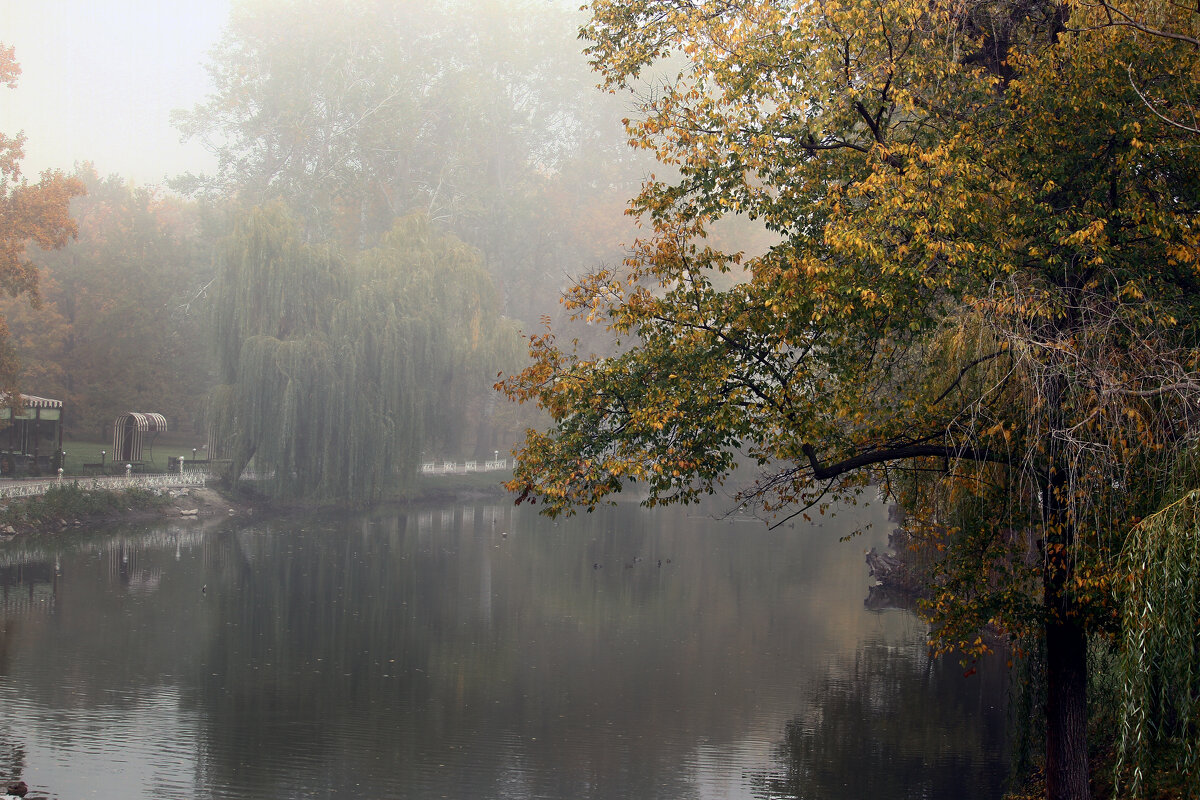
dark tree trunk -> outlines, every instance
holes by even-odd
[[[1045,528],[1043,586],[1044,631],[1046,652],[1046,743],[1045,766],[1047,800],[1090,800],[1087,730],[1087,634],[1073,606],[1069,588],[1073,577],[1074,522],[1065,500],[1069,488],[1058,442],[1049,441],[1050,466],[1043,494],[1043,507]],[[1062,414],[1058,402],[1062,388],[1061,381],[1052,381],[1049,387],[1052,415]]]
[[[1087,637],[1081,625],[1068,621],[1048,621],[1045,628],[1047,661],[1046,730],[1046,754],[1045,767],[1047,800],[1090,800],[1087,734]]]
[[[1042,600],[1045,617],[1046,675],[1046,800],[1092,800],[1087,761],[1087,633],[1072,600],[1070,589],[1074,576],[1075,521],[1070,510],[1067,461],[1060,440],[1050,436],[1046,442],[1049,467],[1042,495],[1045,559],[1042,576]],[[1066,424],[1061,400],[1064,394],[1064,378],[1050,378],[1045,387],[1046,407],[1049,411],[1051,431],[1062,431]]]

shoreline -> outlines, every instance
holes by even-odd
[[[12,499],[0,506],[0,543],[25,535],[51,534],[92,525],[186,519],[206,520],[225,519],[282,519],[290,516],[335,512],[349,508],[335,503],[318,503],[274,500],[247,488],[236,490],[210,485],[166,490],[156,493],[145,491],[80,489],[76,498],[83,501],[62,506],[43,503],[44,495]],[[417,506],[451,502],[467,502],[492,498],[503,501],[510,497],[500,476],[494,481],[460,480],[453,476],[440,476],[435,479],[419,479],[411,492],[404,496],[382,498],[367,508]],[[89,504],[88,499],[102,498],[105,503]]]

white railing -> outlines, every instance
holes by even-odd
[[[421,474],[433,475],[460,474],[506,470],[510,467],[507,458],[483,461],[482,465],[476,461],[468,461],[460,463],[448,461],[437,462],[433,461],[421,463]]]
[[[211,477],[207,472],[195,471],[188,471],[181,474],[176,472],[168,473],[129,475],[125,476],[65,477],[61,478],[0,482],[0,499],[27,497],[42,495],[52,487],[75,484],[84,489],[104,489],[117,491],[134,488],[152,490],[156,489],[204,486]]]
[[[63,479],[74,480],[83,488],[101,488],[119,490],[134,488],[148,489],[204,486],[211,477],[208,472],[196,471],[186,471],[182,473],[166,473],[100,477],[84,479]],[[91,484],[86,483],[90,480]]]
[[[0,481],[0,500],[42,495],[52,487],[73,483],[84,489],[107,489],[116,491],[134,488],[151,490],[168,488],[203,487],[216,477],[207,471],[188,468],[181,472],[101,476],[69,476],[28,480]],[[448,462],[426,462],[421,465],[421,473],[431,475],[461,474],[509,470],[509,460],[504,458],[484,461]],[[240,476],[240,480],[263,480],[272,478],[274,473],[255,473],[246,471]]]

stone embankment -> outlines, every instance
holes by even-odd
[[[33,508],[41,501],[38,496],[12,498],[0,502],[0,540],[31,533],[55,533],[84,526],[121,522],[146,522],[158,519],[177,519],[210,520],[252,515],[259,506],[244,497],[234,499],[211,487],[199,486],[186,486],[152,490],[157,496],[146,503],[102,508],[87,507],[80,509],[49,507]],[[80,485],[82,489],[107,488]]]

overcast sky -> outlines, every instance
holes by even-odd
[[[209,49],[216,43],[229,12],[228,0],[0,0],[0,43],[15,47],[22,73],[16,90],[0,86],[0,132],[11,134],[23,129],[28,139],[22,170],[32,180],[44,168],[59,167],[69,171],[76,162],[92,161],[102,176],[117,173],[140,184],[154,184],[185,170],[204,171],[212,161],[194,142],[183,146],[168,117],[173,108],[189,108],[207,94],[207,77],[201,65]]]

